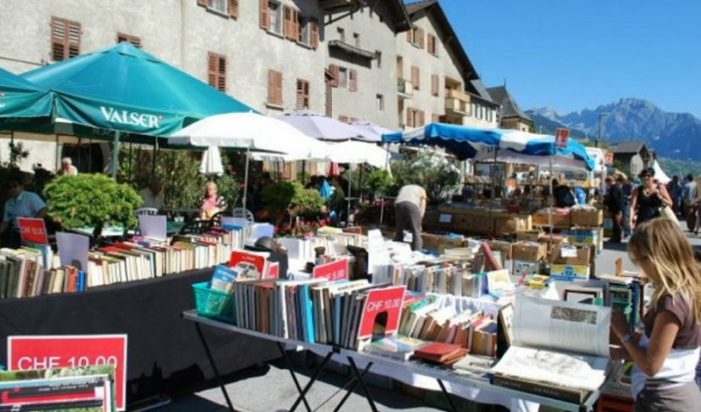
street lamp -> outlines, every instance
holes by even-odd
[[[611,113],[603,112],[598,114],[598,137],[596,141],[595,142],[595,147],[599,147],[599,141],[602,139],[603,133],[602,134],[603,126],[602,119],[606,116],[607,116]]]

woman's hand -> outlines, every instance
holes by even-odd
[[[624,314],[620,311],[614,310],[611,315],[611,328],[618,337],[621,338],[631,331],[627,320]]]

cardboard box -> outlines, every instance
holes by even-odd
[[[552,219],[553,227],[560,228],[571,228],[571,216],[570,209],[562,208],[554,208],[552,215]],[[549,211],[546,207],[546,209],[541,209],[536,212],[532,215],[532,224],[540,226],[549,226]]]
[[[576,207],[571,209],[571,221],[573,226],[591,227],[602,226],[604,219],[604,215],[603,210],[592,208]]]
[[[588,280],[590,277],[590,266],[586,265],[577,265],[555,264],[551,264],[551,270],[550,275],[552,279],[559,280]]]
[[[600,233],[603,233],[603,228],[601,228],[601,231],[597,229],[573,229],[566,232],[568,238],[568,242],[573,245],[580,246],[590,246],[592,245],[598,247],[600,242],[599,237]]]
[[[553,252],[551,258],[551,262],[554,264],[575,265],[588,266],[591,261],[591,255],[592,255],[590,247],[576,247],[577,257],[563,257],[563,248],[567,248],[570,246],[564,246],[560,245],[553,248]]]
[[[512,242],[493,240],[488,242],[490,248],[494,251],[500,251],[504,259],[508,260],[512,260]]]
[[[499,214],[494,216],[494,232],[495,236],[506,235],[510,235],[516,232],[521,231],[530,230],[532,226],[531,215],[525,215],[511,214],[507,215]]]
[[[546,257],[546,245],[541,243],[532,242],[528,242],[522,241],[513,244],[512,249],[512,259],[515,260],[533,262],[537,262],[541,260]]]
[[[524,231],[520,231],[516,232],[516,239],[519,241],[527,241],[538,242],[541,235],[543,235],[543,232],[539,230],[526,230]]]
[[[463,247],[465,244],[465,240],[462,236],[458,237],[453,237],[438,235],[439,234],[422,233],[423,248],[426,249],[437,252],[441,254],[443,253],[445,249],[456,248]]]
[[[521,276],[525,275],[538,274],[540,265],[538,262],[530,262],[526,261],[514,260],[512,263],[512,274],[516,276]]]

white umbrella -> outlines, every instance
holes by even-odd
[[[382,142],[382,135],[396,132],[396,130],[391,130],[378,125],[373,123],[366,120],[362,120],[351,123],[355,127],[362,130],[364,132],[363,136],[365,141],[374,142]]]
[[[200,173],[205,175],[209,175],[213,174],[218,176],[223,174],[223,167],[219,150],[216,146],[210,146],[204,153],[202,159],[200,167]]]
[[[304,158],[323,158],[328,150],[326,144],[304,134],[292,126],[277,119],[250,112],[239,112],[222,114],[211,116],[196,122],[168,137],[168,143],[176,145],[211,146],[247,149],[246,163],[244,193],[242,201],[245,209],[247,192],[249,155],[251,151],[277,153]]]
[[[357,164],[362,163],[366,163],[379,168],[385,168],[387,161],[387,151],[376,145],[375,144],[355,141],[348,141],[340,143],[329,144],[328,151],[326,158],[337,163],[352,163]]]
[[[335,140],[344,141],[350,139],[367,139],[366,135],[371,137],[373,136],[361,129],[351,125],[332,118],[317,113],[306,111],[294,111],[283,114],[277,118],[293,126],[306,135],[317,139],[326,140]]]

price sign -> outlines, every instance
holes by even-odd
[[[565,148],[567,147],[570,134],[570,129],[559,128],[557,130],[556,128],[555,142],[557,147],[561,148]]]
[[[385,335],[390,335],[398,330],[401,312],[406,286],[395,286],[387,288],[370,290],[368,294],[361,318],[361,322],[358,335],[358,339],[364,339],[372,336],[377,317],[382,313],[386,313],[385,331]]]
[[[606,152],[605,156],[604,157],[604,163],[607,165],[612,165],[614,160],[614,156],[613,152]]]
[[[341,259],[336,261],[325,264],[318,265],[314,267],[313,272],[313,278],[325,278],[330,281],[345,280],[349,280],[349,263],[347,259]]]
[[[40,244],[44,245],[48,244],[48,237],[47,232],[43,218],[36,218],[18,217],[17,219],[21,241],[31,243]]]
[[[268,268],[268,273],[267,278],[270,279],[279,279],[280,271],[280,267],[279,262],[270,262]]]
[[[127,350],[127,335],[72,335],[38,336],[8,336],[8,369],[13,371],[39,369],[70,367],[83,367],[91,365],[103,365],[108,364],[115,367],[116,404],[118,410],[122,411],[126,410],[126,372]]]

